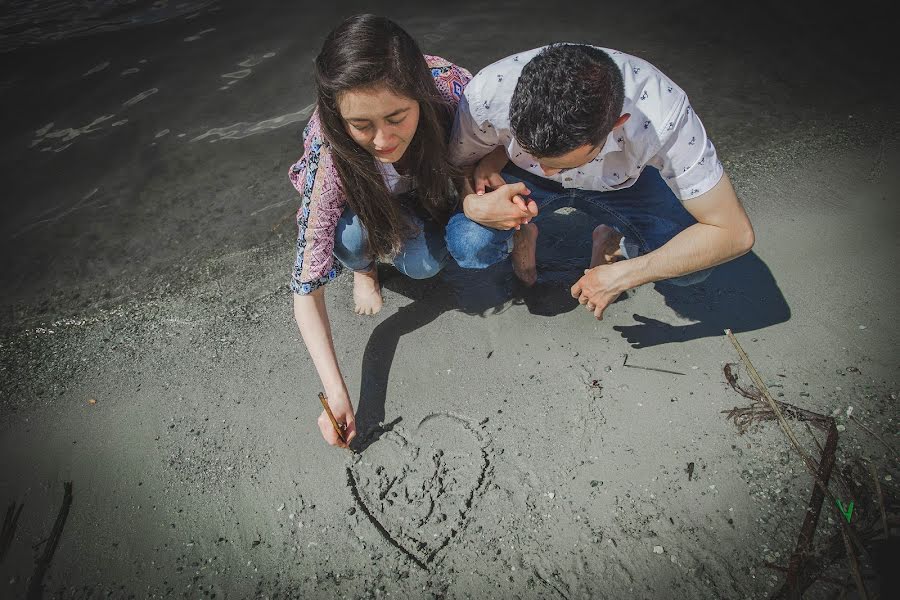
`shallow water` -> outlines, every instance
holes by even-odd
[[[108,31],[113,31],[152,24],[187,15],[197,14],[206,9],[215,9],[218,0],[157,0],[152,2],[145,0],[106,0],[73,2],[65,0],[48,0],[36,1],[14,0],[3,4],[3,10],[0,14],[0,53],[5,53],[26,45],[34,45]]]

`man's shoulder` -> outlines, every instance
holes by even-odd
[[[466,87],[464,94],[474,116],[480,120],[501,122],[505,120],[508,106],[513,94],[522,69],[542,48],[535,48],[504,57],[484,67],[477,72]]]
[[[536,55],[544,48],[540,47],[509,55],[494,62],[489,64],[478,71],[473,78],[473,82],[477,82],[480,86],[488,88],[501,83],[508,78],[517,79],[523,67]]]
[[[639,130],[652,129],[661,133],[668,127],[668,119],[687,103],[687,96],[683,89],[679,86],[659,68],[646,59],[615,50],[604,49],[621,69],[624,87],[624,100],[623,113],[629,113],[633,116],[625,126],[626,132],[637,134]]]

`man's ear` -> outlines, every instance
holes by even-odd
[[[620,127],[631,117],[630,113],[624,113],[619,117],[614,125],[613,129],[615,129]]]

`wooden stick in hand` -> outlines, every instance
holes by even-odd
[[[331,410],[324,393],[320,392],[318,395],[321,402],[332,424],[339,439],[342,443],[346,444],[346,440],[343,433],[343,429],[338,424]]]

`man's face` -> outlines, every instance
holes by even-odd
[[[595,145],[587,144],[560,156],[552,157],[539,158],[539,163],[545,175],[549,177],[555,175],[564,170],[580,167],[594,160],[599,154],[602,149],[602,144]]]

